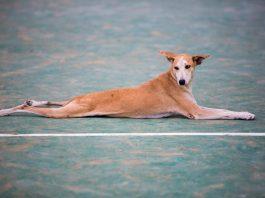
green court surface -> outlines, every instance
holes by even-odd
[[[106,133],[221,132],[260,132],[264,132],[265,115],[265,43],[264,39],[265,27],[264,15],[265,9],[265,1],[235,1],[199,0],[129,1],[107,0],[103,1],[39,0],[7,1],[0,0],[0,108],[6,108],[20,104],[26,99],[58,101],[68,99],[75,95],[117,87],[133,86],[148,80],[168,69],[169,63],[158,54],[159,50],[169,50],[182,53],[207,53],[213,55],[197,68],[193,85],[193,92],[199,104],[209,107],[226,108],[239,111],[248,111],[256,115],[256,121],[231,120],[201,121],[185,119],[181,117],[158,119],[85,118],[73,119],[49,119],[31,115],[15,115],[0,118],[0,133],[38,134],[47,133]],[[189,136],[151,137],[0,137],[0,197],[7,197],[135,197],[265,197],[265,137]]]

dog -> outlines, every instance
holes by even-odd
[[[207,108],[198,105],[192,93],[191,85],[196,67],[202,63],[210,55],[202,54],[193,55],[187,54],[178,54],[167,51],[160,51],[160,54],[167,58],[170,63],[170,69],[149,81],[134,87],[128,88],[122,88],[90,93],[83,95],[77,96],[67,101],[57,102],[27,100],[21,105],[8,109],[4,109],[0,110],[0,116],[8,115],[19,112],[35,114],[50,118],[74,118],[94,116],[123,117],[132,118],[162,118],[171,116],[180,115],[190,119],[236,119],[251,120],[255,119],[255,115],[248,112],[238,112],[222,109]],[[54,107],[56,105],[61,107]]]

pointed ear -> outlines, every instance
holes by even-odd
[[[197,55],[193,55],[192,58],[194,62],[196,65],[200,65],[204,59],[208,58],[209,56],[210,58],[210,55],[204,54],[199,54]]]
[[[176,54],[172,53],[173,52],[164,51],[160,51],[160,54],[166,57],[169,62],[173,62],[175,58]]]

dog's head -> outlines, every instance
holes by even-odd
[[[170,71],[173,77],[180,86],[187,85],[190,83],[193,77],[193,74],[196,66],[201,64],[203,60],[209,57],[209,55],[203,54],[194,55],[184,54],[176,54],[171,52],[165,51],[160,51],[160,54],[166,57],[167,59],[171,64]]]

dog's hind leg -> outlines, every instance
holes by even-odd
[[[16,111],[26,106],[27,105],[23,104],[12,108],[5,109],[1,109],[0,112],[0,116],[4,116],[9,115],[13,113],[18,112]]]
[[[66,101],[55,102],[45,101],[28,100],[27,99],[24,103],[15,107],[6,109],[0,109],[0,116],[4,116],[18,112],[22,112],[25,107],[30,107],[28,106],[34,107],[38,107],[47,105],[50,106],[64,106],[68,104],[72,100]]]
[[[24,103],[29,106],[31,106],[35,107],[47,105],[52,106],[64,106],[70,102],[71,101],[62,101],[58,102],[44,101],[28,100],[27,99]]]
[[[9,114],[18,113],[29,113],[38,115],[51,118],[59,118],[78,117],[84,117],[85,115],[86,109],[85,109],[81,106],[75,103],[71,103],[59,108],[46,108],[30,106],[24,103],[24,104],[8,109],[4,109],[0,110],[0,116],[11,115]]]

